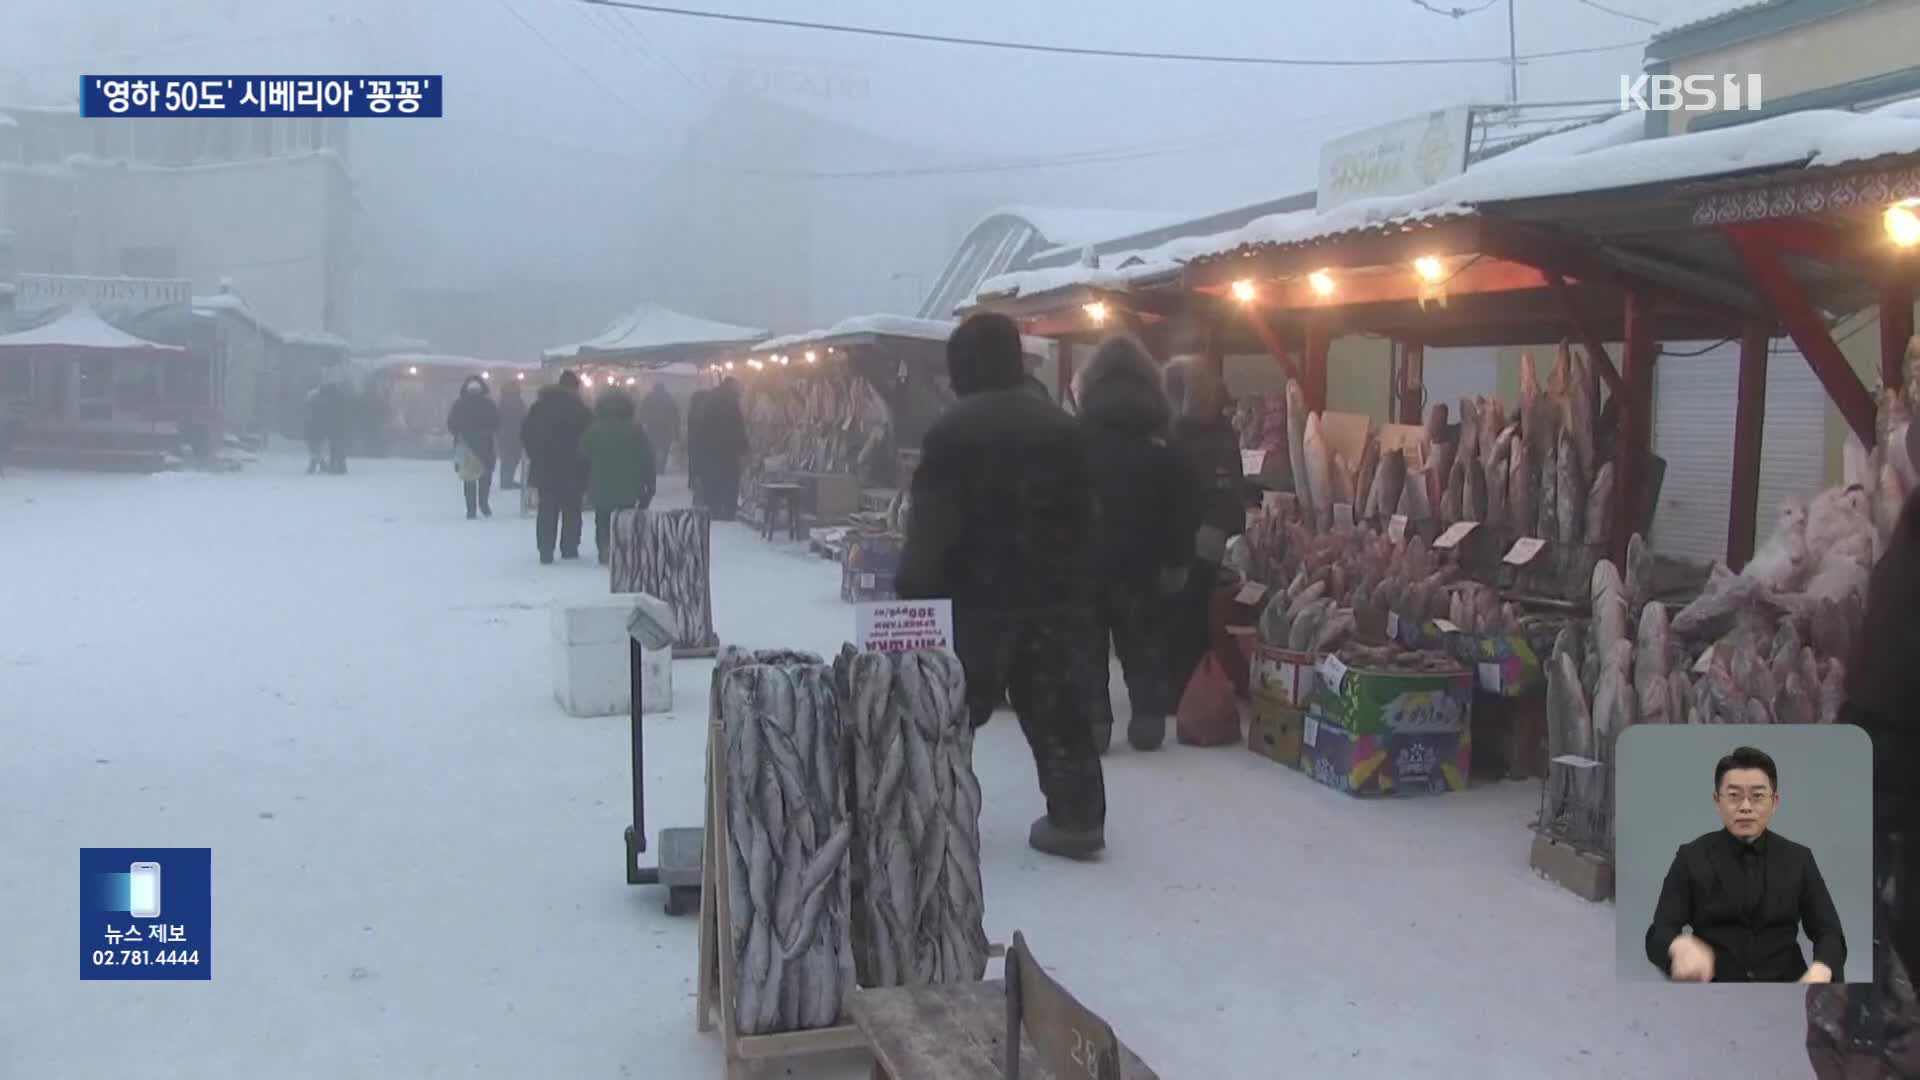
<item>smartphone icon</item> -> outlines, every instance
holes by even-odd
[[[130,868],[130,914],[136,918],[157,918],[161,910],[161,865],[156,862],[133,862]]]

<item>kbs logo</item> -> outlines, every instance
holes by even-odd
[[[1635,78],[1623,75],[1620,79],[1620,111],[1760,111],[1763,107],[1762,78],[1760,74],[1714,76],[1710,75],[1657,75],[1644,73]]]

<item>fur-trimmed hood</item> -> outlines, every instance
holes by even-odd
[[[1164,432],[1171,419],[1171,409],[1162,388],[1158,367],[1146,349],[1135,339],[1123,336],[1110,339],[1100,346],[1086,368],[1077,378],[1078,415],[1090,425],[1135,431]]]

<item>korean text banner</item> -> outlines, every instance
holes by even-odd
[[[442,114],[443,75],[312,76],[204,75],[83,75],[80,90],[81,112],[85,118],[180,117],[268,117],[439,118]]]
[[[209,980],[211,976],[211,853],[209,848],[81,848],[79,853],[80,975],[82,980]]]

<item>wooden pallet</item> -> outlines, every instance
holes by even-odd
[[[866,1048],[866,1036],[850,1022],[822,1029],[756,1036],[739,1036],[734,1023],[735,978],[729,891],[724,722],[710,719],[706,761],[707,799],[705,822],[706,847],[702,870],[700,930],[698,953],[696,1021],[700,1032],[715,1028],[714,1010],[717,1006],[727,1080],[743,1077],[750,1062],[783,1059]]]

